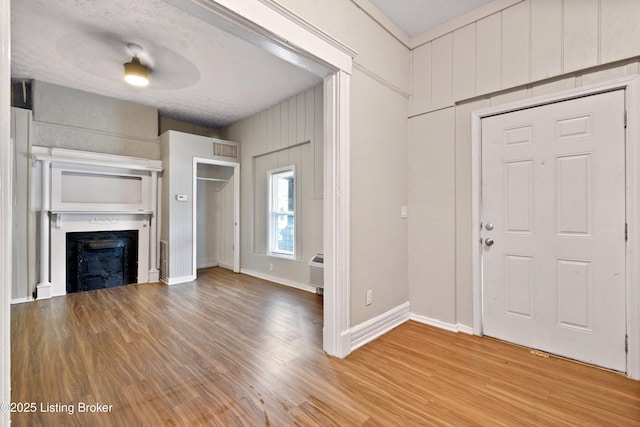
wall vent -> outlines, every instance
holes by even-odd
[[[239,155],[239,146],[237,143],[229,142],[218,141],[214,141],[213,144],[213,153],[212,153],[214,157],[221,157],[229,159],[240,160]]]
[[[324,267],[323,254],[317,254],[311,259],[309,263],[310,273],[310,285],[319,288],[324,288],[324,273],[323,269]]]
[[[160,279],[166,282],[168,277],[168,260],[167,258],[168,246],[166,241],[162,240],[160,243],[160,269],[159,273]]]

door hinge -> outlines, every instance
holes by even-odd
[[[625,109],[624,114],[624,127],[626,130],[627,126],[627,112]]]
[[[625,335],[625,352],[629,353],[628,352],[628,335]]]
[[[624,230],[625,241],[628,241],[628,225],[629,224],[625,223],[625,232]]]

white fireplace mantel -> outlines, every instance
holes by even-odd
[[[40,180],[39,198],[40,204],[40,231],[39,235],[40,257],[40,278],[37,288],[38,299],[66,294],[66,234],[73,232],[114,231],[134,230],[138,232],[138,282],[157,282],[159,278],[157,254],[158,216],[158,173],[162,171],[161,161],[54,148],[33,147],[33,155],[39,166]]]

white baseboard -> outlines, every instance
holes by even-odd
[[[294,288],[313,293],[316,293],[316,288],[312,286],[298,283],[290,280],[268,275],[258,272],[250,270],[245,269],[241,269],[240,272],[247,275],[270,281],[276,283]]]
[[[172,285],[184,283],[189,282],[196,280],[196,276],[190,275],[189,276],[175,277],[166,279],[162,279],[162,283],[163,282],[168,285]]]
[[[154,269],[149,270],[149,283],[156,283],[160,281],[159,274],[159,270],[154,268]]]
[[[473,328],[465,325],[459,324],[454,324],[445,322],[435,319],[424,316],[411,313],[410,320],[413,320],[417,322],[432,326],[449,331],[459,333],[463,333],[473,335]]]
[[[198,260],[197,261],[197,269],[209,268],[216,267],[219,265],[217,259],[200,259]]]
[[[355,350],[403,323],[410,319],[410,315],[409,311],[410,305],[409,301],[402,304],[384,313],[351,328],[351,351]]]
[[[233,264],[228,264],[223,262],[219,262],[218,265],[218,267],[226,269],[233,271],[234,267]]]
[[[52,296],[52,287],[50,282],[42,282],[37,285],[37,298],[38,300],[45,299],[50,299]]]
[[[34,300],[30,295],[29,297],[25,297],[17,298],[11,300],[11,304],[19,304],[29,302],[35,301]]]

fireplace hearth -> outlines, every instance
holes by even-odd
[[[138,234],[137,230],[121,231],[73,232],[67,233],[66,244],[66,292],[71,293],[108,288],[120,286],[137,282]]]

